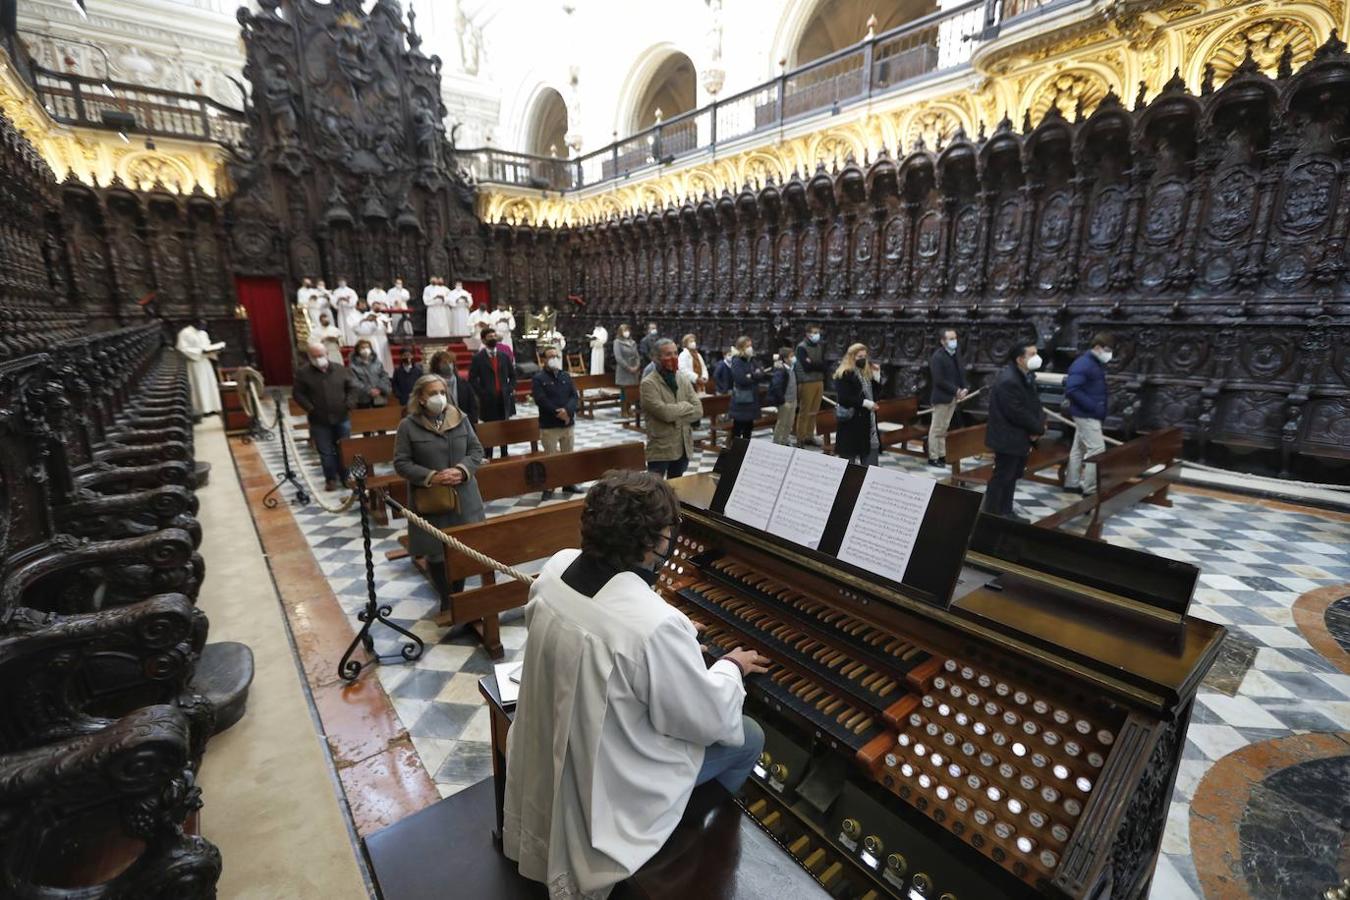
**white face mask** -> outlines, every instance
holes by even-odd
[[[946,341],[946,346],[949,351],[955,352],[958,346],[958,341],[955,339],[950,339]]]
[[[426,398],[424,404],[427,410],[434,415],[440,415],[446,408],[448,401],[446,395],[442,394],[434,394]]]
[[[1026,363],[1027,370],[1033,372],[1037,371],[1042,365],[1042,358],[1037,354],[1029,358]]]
[[[562,366],[561,359],[557,357],[550,357],[546,362],[547,367],[555,371],[560,370]]]
[[[362,348],[359,352],[359,356],[363,359],[367,359],[371,357],[372,354],[370,348]]]
[[[743,355],[747,358],[753,357],[754,353],[753,347],[747,346],[742,351]]]
[[[311,364],[321,371],[328,369],[330,360],[325,356],[315,358],[311,358]]]
[[[1094,351],[1097,357],[1103,365],[1110,363],[1113,357],[1113,351],[1107,349],[1103,349],[1099,351]]]
[[[688,349],[691,353],[697,350],[697,346],[696,342],[691,342],[686,345],[686,349]]]

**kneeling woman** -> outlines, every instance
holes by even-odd
[[[458,407],[449,402],[445,380],[436,375],[424,375],[416,381],[396,435],[394,466],[397,474],[408,481],[411,508],[440,528],[482,521],[486,515],[474,475],[484,459],[483,449],[469,421]],[[425,559],[443,611],[448,608],[449,594],[463,589],[463,580],[449,581],[444,563],[446,547],[434,536],[409,523],[409,553]]]
[[[738,792],[763,748],[761,726],[743,715],[744,677],[766,671],[767,661],[752,650],[736,649],[706,666],[693,623],[652,589],[656,569],[674,552],[680,512],[674,492],[658,474],[612,470],[589,490],[580,516],[581,550],[563,550],[550,559],[531,588],[525,615],[528,629],[516,716],[508,735],[503,838],[505,852],[525,877],[548,884],[551,897],[601,897],[652,857],[674,830],[696,785],[716,779],[727,791]]]

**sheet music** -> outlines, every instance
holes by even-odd
[[[897,582],[902,582],[926,511],[936,484],[933,480],[878,467],[869,467],[838,554],[839,559]]]
[[[841,481],[848,466],[847,459],[803,450],[794,450],[777,503],[770,517],[766,531],[816,550],[824,532]]]
[[[515,704],[518,698],[520,683],[512,678],[520,679],[523,661],[495,664],[494,668],[500,697],[504,706]]]
[[[724,509],[724,514],[728,517],[757,529],[766,530],[783,485],[794,450],[765,440],[750,440],[733,487]]]

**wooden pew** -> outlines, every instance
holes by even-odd
[[[484,447],[526,443],[530,444],[530,455],[538,455],[539,431],[537,417],[518,417],[511,419],[479,423],[474,429]],[[389,432],[365,436],[356,434],[339,442],[339,453],[344,467],[350,467],[354,458],[359,455],[371,466],[393,463],[395,433]],[[367,480],[369,488],[386,490],[400,503],[408,503],[406,481],[394,473],[371,475]],[[373,493],[370,508],[373,520],[381,525],[388,525],[388,510],[380,495]],[[497,458],[498,463],[505,461]]]
[[[350,412],[351,430],[353,435],[376,434],[395,431],[405,414],[402,405],[392,403],[383,407],[378,407],[355,409]],[[292,416],[306,416],[304,411],[292,398],[287,405]]]
[[[603,406],[617,406],[620,402],[620,395],[612,371],[596,375],[586,374],[573,376],[573,382],[580,396],[579,415],[589,418],[594,418],[594,410]]]
[[[1169,507],[1173,504],[1168,497],[1169,486],[1180,478],[1183,435],[1179,427],[1167,429],[1142,435],[1086,459],[1097,466],[1097,488],[1096,492],[1037,522],[1040,527],[1057,528],[1084,515],[1091,515],[1085,536],[1100,540],[1105,518],[1140,502]],[[1158,471],[1149,473],[1156,466],[1162,466]]]
[[[729,436],[732,430],[732,424],[729,418],[724,418],[728,415],[731,398],[729,394],[700,395],[703,412],[703,418],[706,422],[709,432],[707,437],[694,439],[694,443],[696,447],[718,451],[722,449],[718,440],[718,431],[723,430]]]
[[[881,431],[881,440],[884,447],[900,443],[903,450],[904,440],[913,438],[913,433],[907,431],[912,425],[918,409],[917,397],[883,399],[878,402],[876,412],[878,424],[885,423],[895,423],[901,425],[900,429]],[[823,406],[816,418],[816,434],[823,438],[823,452],[833,453],[833,436],[838,426],[836,409],[831,406]]]
[[[993,463],[986,464],[970,470],[962,470],[963,460],[984,454],[993,454],[985,445],[987,424],[983,424],[949,431],[947,437],[947,458],[952,471],[951,484],[970,484],[987,483],[993,475]],[[1072,445],[1048,435],[1042,437],[1028,456],[1024,478],[1053,486],[1063,486],[1064,468]],[[1041,470],[1056,468],[1055,475],[1041,475]]]

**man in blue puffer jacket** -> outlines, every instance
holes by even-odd
[[[1079,356],[1070,366],[1065,383],[1065,390],[1075,427],[1075,435],[1065,474],[1065,489],[1086,495],[1096,490],[1096,465],[1084,463],[1084,459],[1103,451],[1105,447],[1102,431],[1103,422],[1108,413],[1106,367],[1112,357],[1115,340],[1112,334],[1102,332],[1093,336],[1091,349]]]

